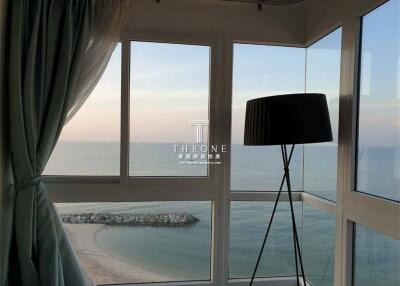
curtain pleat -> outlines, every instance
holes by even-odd
[[[10,254],[10,261],[7,276],[11,285],[34,286],[68,286],[93,285],[81,266],[77,257],[65,233],[55,208],[48,198],[45,183],[41,180],[41,175],[54,148],[64,125],[79,109],[90,94],[104,71],[119,38],[127,9],[125,0],[14,0],[9,2],[10,14],[9,29],[6,33],[9,57],[8,76],[9,128],[11,157],[14,181],[15,202],[6,202],[15,205],[13,227],[14,231],[10,251],[1,252]]]

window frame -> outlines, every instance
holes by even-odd
[[[215,113],[214,107],[216,96],[216,73],[217,69],[216,62],[216,40],[211,37],[186,36],[171,34],[148,33],[144,32],[128,31],[123,34],[122,39],[122,80],[121,87],[122,91],[121,110],[121,146],[120,169],[120,176],[121,184],[131,184],[137,186],[142,186],[157,185],[164,188],[164,192],[175,191],[177,186],[178,190],[194,192],[207,192],[212,189],[216,174],[215,172],[216,166],[212,165],[208,165],[208,172],[207,176],[187,177],[172,176],[168,177],[142,176],[129,176],[130,112],[130,100],[131,96],[130,84],[131,46],[133,41],[190,45],[208,46],[210,49],[210,64],[209,87],[209,118],[210,122],[209,131],[209,140],[208,145],[216,144],[217,139],[216,124],[214,123]],[[197,186],[201,189],[193,189],[193,186]]]
[[[339,147],[338,158],[337,203],[336,207],[337,217],[335,276],[335,285],[353,285],[354,228],[356,224],[373,229],[387,236],[400,240],[400,207],[399,203],[356,191],[357,161],[358,112],[361,50],[362,17],[388,1],[384,0],[377,3],[355,15],[348,15],[343,19],[342,42],[341,75],[339,109]]]
[[[301,192],[294,194],[294,199],[336,215],[335,286],[346,285],[350,286],[352,282],[353,228],[355,223],[371,228],[400,241],[400,204],[355,191],[356,142],[357,116],[361,22],[361,17],[373,9],[355,14],[346,14],[341,22],[327,31],[322,31],[319,36],[303,45],[296,45],[272,41],[271,39],[237,33],[173,33],[156,30],[128,30],[122,37],[121,120],[121,133],[120,176],[48,176],[44,179],[48,187],[50,199],[57,203],[84,202],[123,202],[164,201],[212,201],[212,219],[211,274],[210,281],[191,281],[136,284],[123,284],[127,285],[181,286],[202,285],[206,286],[228,285],[243,286],[248,284],[249,279],[229,279],[228,271],[229,261],[229,240],[230,202],[235,201],[262,201],[273,202],[278,192],[230,192],[230,158],[233,61],[233,45],[237,43],[289,46],[306,48],[336,29],[342,26],[342,39],[340,77],[337,177],[337,199],[336,203],[309,193]],[[210,49],[210,134],[209,144],[226,144],[228,151],[222,158],[222,165],[215,167],[209,166],[209,177],[129,177],[128,169],[129,129],[129,81],[130,49],[129,45],[131,40],[156,42],[209,45]],[[257,278],[255,285],[269,285],[273,286],[296,285],[294,277]],[[287,201],[287,194],[283,194],[282,201]]]
[[[224,191],[225,196],[224,201],[225,214],[224,233],[224,241],[225,245],[224,250],[226,254],[223,258],[224,260],[223,276],[225,277],[225,285],[233,285],[237,282],[247,286],[250,279],[235,279],[229,278],[229,243],[230,203],[238,201],[248,201],[271,202],[275,202],[278,192],[269,190],[265,191],[247,191],[233,190],[230,186],[231,180],[230,176],[231,160],[229,151],[227,166],[225,166],[226,172],[225,176],[226,180]],[[233,50],[235,44],[246,44],[263,45],[283,47],[307,48],[337,29],[342,26],[340,25],[324,33],[317,39],[305,45],[297,45],[273,42],[263,39],[251,37],[244,35],[232,34],[227,37],[226,42],[227,52],[226,50],[227,74],[227,88],[226,93],[228,94],[226,124],[227,136],[225,140],[231,145],[232,104],[233,88]],[[292,192],[292,198],[294,202],[299,201],[326,212],[336,215],[336,203],[329,200],[301,190]],[[281,277],[259,278],[254,279],[254,285],[274,285],[264,283],[273,279],[281,280],[284,285],[296,285],[296,281],[295,277]],[[282,191],[280,202],[288,202],[288,194]],[[298,148],[302,148],[299,144]],[[336,269],[334,274],[336,275]]]

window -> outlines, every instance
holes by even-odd
[[[211,222],[211,202],[144,202],[142,203],[89,203],[57,204],[57,208],[64,223],[65,228],[82,263],[86,270],[97,284],[136,283],[193,280],[210,280]]]
[[[331,117],[335,141],[333,143],[300,145],[296,147],[291,163],[291,178],[293,191],[307,191],[322,198],[317,198],[319,206],[332,204],[324,199],[335,200],[336,196],[337,148],[337,130],[339,111],[339,89],[341,32],[340,28],[305,49],[274,46],[243,44],[234,44],[232,108],[231,181],[230,230],[229,272],[230,279],[251,277],[272,210],[275,197],[271,197],[270,201],[260,202],[266,194],[258,191],[277,191],[281,182],[283,173],[282,159],[279,146],[243,146],[243,139],[246,102],[252,98],[290,93],[313,92],[326,94]],[[294,196],[297,226],[300,237],[306,278],[314,285],[333,285],[336,224],[335,216],[322,209],[313,207],[307,203],[301,203],[302,196]],[[281,199],[278,208],[256,277],[292,276],[296,274],[289,206],[288,202]],[[314,236],[318,233],[318,241]],[[236,201],[235,197],[242,198]]]
[[[207,176],[207,165],[202,163],[206,163],[206,150],[208,139],[209,109],[210,48],[206,46],[145,42],[136,42],[131,42],[131,61],[130,132],[130,151],[129,176]]]
[[[400,69],[400,19],[399,14],[400,0],[391,0],[379,7],[362,18],[361,62],[360,71],[359,106],[357,183],[356,190],[362,192],[392,200],[400,201]]]
[[[246,102],[251,99],[265,96],[289,93],[296,93],[304,91],[304,69],[305,49],[262,45],[234,44],[233,73],[232,112],[232,122],[231,171],[231,191],[278,191],[283,172],[283,165],[279,146],[243,146],[244,125]],[[296,146],[291,165],[291,178],[293,191],[300,191],[302,187],[302,146]]]
[[[304,262],[304,266],[307,280],[313,285],[334,286],[334,271],[335,249],[336,220],[334,215],[323,210],[313,207],[307,203],[303,203],[302,243],[302,250]]]
[[[353,225],[353,285],[398,285],[400,281],[399,271],[400,265],[400,247],[398,234],[399,218],[398,208],[400,199],[400,93],[400,19],[399,15],[400,5],[400,0],[390,0],[361,18],[361,27],[358,108],[358,127],[356,183],[355,189],[358,193],[352,193],[360,208],[364,208],[366,213],[373,207],[378,210],[361,222],[355,221]],[[379,231],[362,225],[368,221],[372,226],[378,223],[381,227]]]
[[[121,45],[118,45],[115,50],[112,56],[105,72],[91,95],[79,111],[66,125],[63,129],[58,142],[51,156],[44,172],[45,175],[106,176],[118,176],[120,167],[120,116],[121,94]]]
[[[352,278],[355,285],[376,285],[380,280],[392,286],[400,283],[393,269],[400,266],[395,252],[399,247],[398,241],[387,236],[394,227],[398,203],[351,191],[347,184],[357,176],[356,190],[395,200],[398,191],[399,147],[395,125],[399,100],[398,68],[392,66],[394,53],[390,28],[374,36],[385,38],[389,52],[377,52],[380,41],[373,41],[368,23],[373,15],[399,0],[392,0],[363,18],[363,36],[360,69],[358,172],[335,173],[339,170],[350,170],[348,163],[355,155],[351,146],[355,116],[349,112],[339,112],[339,62],[350,77],[341,83],[343,90],[352,90],[352,76],[357,74],[352,64],[340,59],[341,33],[340,28],[306,48],[237,43],[225,44],[227,39],[221,36],[207,37],[130,32],[124,36],[95,92],[66,127],[46,169],[46,175],[57,175],[48,179],[49,194],[55,199],[66,229],[84,266],[98,284],[117,284],[180,281],[182,285],[207,284],[229,285],[246,283],[252,273],[283,174],[280,147],[247,147],[242,145],[245,105],[247,100],[263,96],[302,92],[321,92],[327,95],[334,137],[333,143],[296,146],[291,165],[291,172],[296,218],[306,276],[310,284],[332,286],[334,277]],[[276,281],[280,284],[293,283],[295,273],[294,254],[288,203],[285,193],[281,199],[257,276],[259,281]],[[334,269],[334,259],[349,258],[348,251],[354,252],[354,273],[346,273],[349,267]],[[363,228],[359,223],[371,220],[375,226],[381,217],[390,218],[382,222],[387,232],[383,233]],[[221,165],[215,164],[216,157],[210,158],[210,147],[224,145],[226,150]],[[343,145],[338,142],[338,116],[342,122],[349,122],[351,132],[340,132]],[[343,46],[356,47],[356,35],[343,37]],[[396,79],[387,73],[382,80],[383,64],[396,73]],[[347,111],[352,110],[352,102],[347,98],[340,103]],[[340,203],[335,203],[336,180],[341,192]],[[383,125],[374,125],[380,115],[384,118]],[[232,76],[232,94],[224,82],[229,82]],[[345,29],[348,34],[355,29]],[[349,247],[354,238],[354,247]]]
[[[399,270],[400,268],[400,243],[399,241],[375,231],[357,224],[355,227],[354,260],[354,268],[353,285],[356,286],[389,285],[400,285],[400,280]]]
[[[341,27],[310,46],[306,50],[306,92],[324,93],[327,99],[331,122],[333,137],[333,142],[314,144],[308,144],[304,145],[304,191],[308,192],[333,201],[337,200],[336,199],[337,161],[338,128],[339,108],[340,70],[341,46]]]
[[[313,207],[306,203],[295,202],[296,221],[302,249],[304,267],[308,281],[315,285],[333,285],[334,277],[335,244],[336,222],[334,215]],[[233,201],[231,205],[230,232],[230,255],[229,274],[230,278],[248,278],[252,275],[273,207],[273,202],[257,202]],[[258,270],[256,277],[293,276],[295,271],[291,222],[289,203],[281,202],[278,206],[276,215]],[[318,240],[314,237],[318,233]]]
[[[181,39],[172,38],[166,43],[153,42],[150,36],[148,41],[125,39],[116,49],[103,76],[92,95],[65,128],[46,169],[45,175],[58,175],[54,178],[48,178],[51,192],[51,182],[79,195],[56,206],[66,229],[84,267],[97,284],[149,283],[153,282],[211,280],[213,226],[214,191],[211,183],[213,168],[210,163],[217,163],[216,153],[227,152],[218,145],[218,151],[211,148],[209,100],[213,93],[212,74],[216,71],[211,68],[213,41],[202,39],[180,43]],[[65,180],[76,185],[65,184]]]
[[[230,245],[229,278],[248,278],[252,276],[253,272],[273,207],[274,202],[231,202],[231,208],[230,231]],[[281,203],[277,208],[277,213],[275,214],[274,221],[258,270],[256,277],[291,276],[296,272],[295,268],[292,231],[291,217],[290,208],[288,203]],[[299,230],[298,233],[301,234],[301,202],[296,202],[294,205],[297,225]]]
[[[244,120],[246,102],[251,99],[259,97],[289,93],[310,92],[322,93],[326,94],[329,108],[334,139],[333,143],[312,144],[304,145],[304,158],[303,154],[303,146],[297,146],[291,164],[291,175],[293,183],[293,190],[298,191],[303,190],[334,201],[336,197],[337,149],[338,120],[339,112],[340,54],[341,48],[341,29],[339,28],[306,49],[258,45],[234,44],[234,57],[232,111],[231,186],[232,191],[276,191],[279,186],[282,175],[282,167],[279,147],[269,146],[256,147],[252,146],[243,146]]]

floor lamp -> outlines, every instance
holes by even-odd
[[[283,164],[284,173],[279,190],[262,245],[253,273],[249,286],[253,285],[254,280],[262,255],[269,234],[283,186],[286,180],[291,214],[294,253],[296,269],[296,276],[297,286],[300,286],[299,263],[303,285],[307,285],[305,276],[303,263],[297,231],[293,205],[292,193],[289,168],[295,145],[300,144],[327,142],[332,141],[332,134],[328,108],[325,95],[314,93],[304,93],[300,94],[291,94],[272,96],[254,99],[247,102],[246,109],[245,127],[244,136],[244,145],[259,146],[280,145]],[[290,150],[288,149],[287,145],[291,145]]]

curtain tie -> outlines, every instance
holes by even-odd
[[[32,186],[34,186],[42,181],[42,176],[35,176],[35,177],[24,179],[20,181],[17,181],[14,186],[15,190],[19,190]]]

